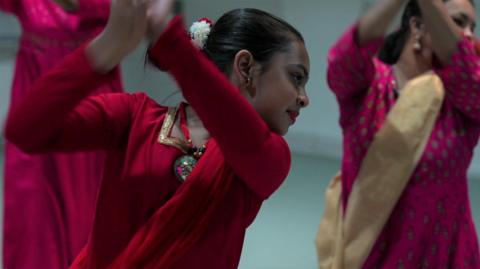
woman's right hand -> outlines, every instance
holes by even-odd
[[[148,13],[149,17],[149,23],[147,37],[150,43],[154,44],[163,32],[171,18],[173,17],[173,8],[176,0],[152,0],[151,4],[150,4]]]
[[[105,28],[88,46],[86,50],[89,59],[94,69],[99,72],[104,73],[108,72],[120,63],[124,57],[136,48],[145,36],[148,24],[148,16],[147,16],[150,0],[112,0],[109,19]]]

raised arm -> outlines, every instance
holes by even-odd
[[[110,94],[87,98],[87,96],[101,85],[107,83],[113,83],[118,76],[118,69],[105,75],[101,75],[92,70],[85,55],[84,48],[80,48],[68,57],[58,66],[39,79],[21,101],[10,109],[5,130],[6,139],[17,145],[23,151],[31,153],[42,153],[52,151],[58,151],[62,152],[79,150],[108,149],[117,143],[124,135],[129,126],[135,101],[140,96],[133,96],[125,94]]]
[[[423,19],[427,30],[432,40],[432,46],[436,56],[441,62],[440,66],[435,67],[436,71],[441,77],[447,91],[447,97],[460,112],[474,122],[480,123],[480,58],[471,39],[473,34],[474,15],[468,14],[468,10],[464,10],[465,14],[454,14],[454,16],[461,16],[461,22],[458,26],[453,20],[451,14],[448,13],[445,3],[441,0],[418,0],[419,6],[423,15]]]
[[[218,143],[227,161],[242,180],[262,198],[266,198],[275,191],[287,176],[290,165],[290,154],[288,146],[282,137],[271,132],[266,124],[252,106],[240,93],[239,89],[233,86],[227,78],[202,52],[192,45],[190,38],[184,29],[180,17],[176,17],[149,52],[151,59],[164,70],[168,70],[175,78],[187,100],[195,110],[212,136]]]
[[[90,93],[103,83],[108,83],[117,71],[113,70],[120,62],[141,40],[146,32],[147,20],[147,0],[143,2],[131,0],[114,0],[112,4],[110,18],[107,26],[101,34],[86,46],[81,48],[65,59],[62,63],[36,82],[31,91],[16,105],[10,110],[6,128],[6,137],[25,151],[32,152],[41,152],[51,150],[70,150],[103,147],[107,147],[116,140],[112,135],[122,134],[123,129],[129,124],[133,98],[129,98],[124,95],[108,95],[83,101]],[[75,144],[75,138],[81,139]]]
[[[376,68],[374,60],[384,40],[384,34],[392,20],[405,1],[406,0],[380,0],[371,8],[366,13],[360,20],[346,31],[330,50],[328,56],[327,77],[327,81],[330,88],[336,96],[339,103],[341,116],[340,121],[342,125],[348,122],[349,118],[357,111],[357,106],[370,87],[376,72]]]
[[[361,46],[365,45],[376,39],[380,38],[384,36],[388,28],[398,13],[401,8],[406,2],[406,0],[379,0],[376,4],[367,11],[364,16],[360,19],[358,29],[358,45]]]
[[[426,28],[432,39],[432,45],[437,57],[439,58],[442,63],[447,64],[451,60],[451,56],[458,48],[457,44],[462,38],[462,31],[454,22],[447,12],[444,2],[441,0],[417,0],[422,13]]]

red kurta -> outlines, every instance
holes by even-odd
[[[45,154],[32,156],[24,153],[7,141],[5,150],[4,185],[4,205],[3,268],[16,269],[62,269],[67,267],[85,244],[91,229],[96,197],[102,173],[103,153],[97,152],[77,152],[73,154]],[[16,106],[32,87],[34,82],[57,64],[67,55],[102,29],[108,18],[110,0],[79,0],[79,9],[74,12],[66,12],[52,0],[0,0],[0,10],[12,13],[20,22],[22,29],[11,92],[11,106]],[[100,88],[95,92],[118,92],[123,91],[119,75]]]
[[[39,81],[31,92],[16,109],[11,111],[7,125],[7,136],[26,150],[38,152],[95,149],[105,149],[108,154],[89,247],[96,263],[92,267],[104,268],[123,250],[137,230],[174,195],[181,184],[174,175],[172,165],[175,159],[183,153],[177,148],[160,144],[158,138],[167,110],[143,94],[110,94],[86,98],[90,91],[102,83],[108,83],[113,75],[99,75],[92,70],[84,53],[80,48],[57,68]],[[220,148],[227,162],[236,176],[226,200],[214,216],[211,224],[197,242],[178,261],[173,268],[237,268],[240,257],[245,231],[255,217],[264,199],[268,198],[280,185],[287,176],[290,165],[290,154],[288,146],[282,137],[271,132],[260,116],[223,74],[199,51],[194,47],[184,29],[180,19],[176,18],[150,52],[154,62],[170,71],[177,81],[187,100],[193,107]],[[36,130],[35,136],[31,136],[29,130]]]

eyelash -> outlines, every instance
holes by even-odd
[[[297,74],[293,73],[295,74],[291,74],[291,76],[294,82],[294,84],[298,86],[301,85],[301,84],[303,80],[303,76],[301,75]]]
[[[465,22],[461,19],[457,18],[453,18],[453,20],[459,27],[463,27],[465,26]]]
[[[460,27],[460,28],[464,28],[466,25],[466,21],[462,20],[464,19],[456,18],[452,18],[456,25]],[[475,30],[475,26],[473,26],[471,30],[473,33]]]

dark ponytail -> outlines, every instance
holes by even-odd
[[[378,55],[379,59],[386,63],[391,65],[397,62],[407,41],[408,31],[404,29],[400,29],[395,32],[388,35],[385,39],[382,47]]]

